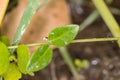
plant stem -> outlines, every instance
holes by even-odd
[[[0,25],[1,25],[3,18],[7,9],[7,8],[9,1],[10,0],[0,0]]]
[[[69,0],[72,2],[76,3],[80,5],[84,5],[85,1],[86,0]]]
[[[108,41],[115,41],[120,40],[120,38],[93,38],[91,39],[84,39],[74,40],[70,43],[80,43],[91,42],[95,42]],[[43,42],[45,43],[35,43],[31,44],[27,44],[25,45],[29,47],[34,46],[40,46],[42,44],[50,44],[51,46],[51,43],[47,42]],[[8,49],[13,49],[18,47],[20,45],[17,45],[13,46],[9,46]]]
[[[96,20],[99,16],[99,14],[97,10],[95,10],[83,21],[80,25],[80,31],[82,31],[84,29]]]
[[[108,4],[110,4],[114,1],[112,0],[105,0],[105,2]]]
[[[34,46],[40,46],[42,44],[47,44],[47,42],[45,43],[35,43],[31,44],[27,44],[25,45],[29,47]],[[13,45],[15,46],[9,46],[8,49],[13,49],[18,47],[18,45]]]
[[[94,22],[99,16],[99,12],[96,10],[95,10],[83,21],[80,25],[80,31],[81,31]],[[105,0],[107,4],[111,4],[113,0]],[[118,14],[118,11],[116,10],[117,11],[113,11],[116,9],[112,8],[112,11],[113,13]],[[74,1],[75,0],[73,0],[73,1]],[[116,12],[117,12],[117,13],[116,13]]]
[[[80,74],[79,76],[78,74],[75,67],[69,54],[67,51],[66,47],[61,47],[60,49],[59,47],[60,52],[66,63],[69,67],[75,78],[75,80],[80,80],[81,76],[80,78]]]
[[[99,17],[100,17],[100,15],[98,11],[96,10],[95,10],[83,21],[80,25],[80,31],[81,31],[91,24]],[[116,8],[110,7],[111,12],[116,15],[120,15],[120,10]]]
[[[93,38],[91,39],[84,39],[74,40],[70,43],[79,43],[92,42],[96,42],[109,41],[119,41],[120,39],[120,38]]]
[[[105,22],[112,33],[114,37],[120,37],[120,29],[118,24],[115,19],[110,12],[108,8],[103,0],[92,0],[99,12]],[[120,48],[120,41],[118,41],[118,44]]]
[[[119,15],[120,17],[120,10],[116,8],[112,7],[110,7],[111,12],[116,15]]]
[[[0,76],[0,80],[3,80],[2,77],[3,76]]]

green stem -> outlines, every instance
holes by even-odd
[[[2,77],[3,76],[0,76],[0,80],[3,80]]]
[[[114,37],[120,37],[120,29],[118,24],[115,19],[110,12],[108,8],[103,0],[92,0],[99,12],[105,22],[112,33]],[[118,44],[120,48],[120,41],[118,41]]]
[[[80,25],[80,31],[81,31],[94,22],[99,16],[99,12],[96,10],[95,10],[83,21]],[[113,0],[105,0],[107,4],[111,4]],[[118,12],[116,13],[115,9],[112,8],[112,12],[115,14],[118,14]],[[75,0],[73,0],[73,1],[74,1]],[[118,10],[117,9],[117,11],[118,11]]]
[[[105,2],[108,4],[110,4],[114,1],[112,0],[105,0]]]
[[[75,80],[80,80],[80,74],[79,76],[74,65],[73,64],[72,60],[68,52],[67,51],[66,47],[62,47],[58,49],[60,50],[60,52],[66,63],[69,67],[75,78]]]
[[[119,15],[120,17],[120,10],[116,8],[112,7],[110,7],[111,12],[116,15]]]
[[[70,43],[79,43],[92,42],[96,42],[109,41],[119,41],[120,39],[120,38],[93,38],[91,39],[84,39],[74,40]]]
[[[96,20],[99,16],[98,10],[97,12],[96,10],[92,12],[85,20],[86,21],[83,21],[80,25],[80,31],[82,31],[84,29]]]
[[[49,44],[47,42],[45,43],[35,43],[31,44],[27,44],[25,45],[29,47],[36,46],[40,46],[42,44]],[[16,45],[12,46],[8,46],[8,49],[13,49],[18,47],[20,45]]]
[[[91,24],[100,16],[98,11],[96,10],[95,10],[83,21],[80,25],[80,31],[81,31]],[[116,8],[110,7],[111,12],[116,15],[120,15],[120,10]]]
[[[95,42],[108,41],[119,41],[120,39],[120,38],[93,38],[91,39],[84,39],[74,40],[70,43],[80,43],[91,42]],[[43,42],[45,43],[35,43],[31,44],[27,44],[25,45],[29,47],[34,46],[40,46],[42,44],[47,44],[51,45],[51,43],[47,42]],[[9,46],[8,49],[13,49],[18,47],[20,45],[17,45],[13,46]]]

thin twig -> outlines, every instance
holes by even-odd
[[[2,76],[0,76],[0,80],[3,80]]]
[[[99,14],[97,10],[95,10],[83,21],[80,25],[80,31],[81,31],[87,27],[95,21],[99,16]]]
[[[70,56],[66,48],[67,47],[60,47],[59,49],[61,54],[64,59],[66,63],[69,67],[75,79],[76,80],[84,80],[84,77],[78,74],[77,70],[76,69]]]
[[[59,48],[61,54],[66,63],[69,67],[73,75],[76,79],[76,80],[80,80],[79,77],[79,76],[74,65],[73,66],[73,62],[66,48],[67,47],[63,47]]]
[[[96,10],[95,10],[80,24],[80,31],[81,31],[87,27],[91,24],[99,17],[100,17],[100,15],[98,11]],[[116,8],[110,7],[110,11],[114,14],[116,15],[120,15],[120,10]]]
[[[91,39],[84,39],[74,40],[70,43],[80,43],[91,42],[95,42],[108,41],[119,41],[120,39],[120,38],[93,38]],[[50,44],[51,46],[51,43],[49,42],[45,42],[43,43],[39,43],[25,44],[25,45],[29,47],[34,46],[40,46],[42,44]],[[17,45],[13,46],[8,46],[8,49],[11,49],[16,48],[20,45]]]
[[[70,43],[79,43],[92,42],[96,42],[109,41],[116,41],[120,40],[120,38],[93,38],[91,39],[84,39],[74,40]]]

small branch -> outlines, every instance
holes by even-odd
[[[111,12],[116,15],[120,16],[120,9],[114,8],[115,7],[110,7]]]
[[[3,80],[1,76],[0,75],[0,80]]]
[[[80,25],[80,31],[81,31],[87,27],[95,21],[99,16],[99,14],[97,10],[95,10],[83,21]]]
[[[87,27],[91,24],[99,17],[100,17],[100,15],[98,11],[96,10],[95,10],[80,24],[80,31],[81,31]],[[120,15],[120,10],[116,8],[110,7],[110,11],[114,14],[116,15]]]
[[[60,48],[59,49],[61,54],[66,63],[70,69],[75,79],[76,80],[83,80],[83,77],[78,74],[78,72],[77,72],[72,60],[66,48],[67,47],[62,47]]]
[[[91,42],[95,42],[108,41],[119,41],[120,39],[120,38],[93,38],[91,39],[84,39],[74,40],[70,43],[80,43]],[[46,42],[42,43],[35,43],[31,44],[27,44],[25,45],[29,47],[34,46],[40,46],[42,44],[48,44],[53,45],[49,42]],[[8,49],[13,49],[18,47],[20,45],[17,45],[13,46],[8,46]]]
[[[119,42],[120,38],[93,38],[91,39],[84,39],[74,40],[70,43],[80,43],[91,42],[95,42],[108,41],[117,41],[118,40]]]
[[[27,44],[25,45],[29,47],[36,46],[40,46],[42,44],[48,44],[46,43],[50,44],[47,42],[45,43],[35,43],[31,44]],[[13,49],[18,47],[20,45],[17,45],[13,46],[8,46],[8,49]]]
[[[100,15],[98,11],[96,10],[95,10],[80,24],[80,31],[81,31],[87,27],[95,21]],[[112,13],[117,14],[115,15],[120,15],[119,11],[120,13],[119,9],[113,8],[111,7],[110,9]],[[105,0],[107,4],[111,4],[113,0]],[[75,0],[73,0],[73,1],[74,1]]]

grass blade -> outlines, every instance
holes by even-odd
[[[44,6],[41,4],[41,0],[29,0],[29,2],[23,15],[17,30],[15,36],[13,40],[12,45],[17,45],[21,39],[24,33],[28,27],[28,25],[29,25],[31,20],[33,16],[36,12],[36,11],[42,7]],[[48,0],[47,0],[43,2],[43,4],[47,2],[46,1],[48,2]],[[12,48],[11,53],[13,53],[14,49],[13,50]],[[41,7],[41,5],[42,5],[42,6]]]

